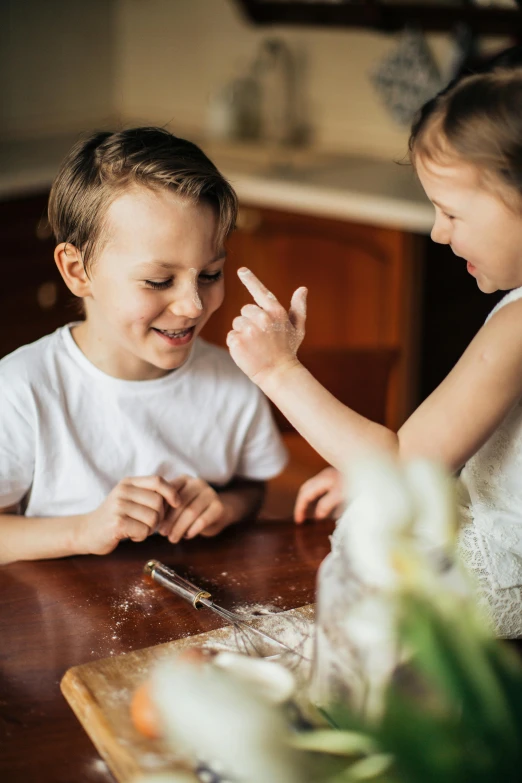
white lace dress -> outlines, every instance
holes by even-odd
[[[522,399],[520,399],[491,437],[467,463],[461,473],[458,487],[461,492],[461,528],[459,548],[462,559],[477,581],[480,602],[484,605],[492,619],[497,635],[509,638],[522,637]],[[522,287],[509,292],[491,312],[488,319],[502,307],[522,297]]]

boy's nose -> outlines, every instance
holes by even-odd
[[[203,308],[201,300],[199,296],[197,285],[192,285],[183,287],[183,290],[178,290],[168,306],[173,314],[187,318],[193,319],[200,316]]]

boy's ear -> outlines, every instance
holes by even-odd
[[[90,294],[91,286],[91,282],[85,270],[80,251],[73,245],[69,243],[61,243],[55,248],[54,257],[57,266],[68,288],[75,296],[84,298]]]

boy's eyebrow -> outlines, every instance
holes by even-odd
[[[155,269],[163,269],[167,271],[171,271],[181,265],[171,262],[156,260],[152,260],[143,263],[140,267],[142,270],[154,268]],[[217,255],[201,267],[203,269],[221,260],[226,259],[226,252],[222,251]]]

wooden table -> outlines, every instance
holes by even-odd
[[[150,557],[161,560],[211,592],[216,601],[230,608],[247,603],[271,604],[283,610],[313,602],[317,567],[329,550],[330,521],[297,526],[289,521],[266,521],[239,524],[213,539],[200,538],[173,546],[157,535],[138,545],[127,541],[108,557],[87,556],[48,561],[17,563],[0,568],[0,780],[11,783],[108,783],[114,780],[60,692],[59,683],[68,667],[218,628],[222,622],[210,612],[199,611],[142,577],[142,567]]]

